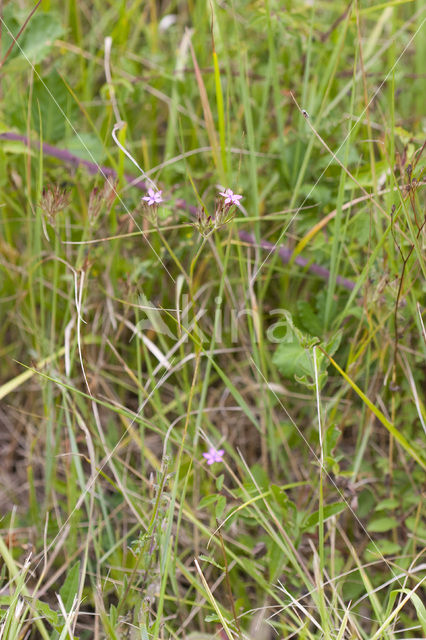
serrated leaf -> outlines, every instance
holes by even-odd
[[[313,376],[313,366],[308,353],[299,343],[295,342],[287,343],[279,343],[272,360],[284,377],[292,378],[296,375],[301,376],[308,374]]]
[[[283,515],[287,512],[289,504],[289,499],[286,493],[282,489],[282,488],[274,484],[271,484],[270,489],[275,501],[279,506],[281,510]]]
[[[298,300],[297,305],[298,315],[300,322],[305,330],[309,332],[312,335],[318,335],[318,336],[322,334],[322,324],[318,316],[314,310],[308,302],[304,300]]]
[[[291,379],[292,378],[310,388],[316,385],[315,374],[315,370],[313,358],[314,353],[313,348],[319,341],[319,339],[303,332],[294,323],[291,314],[285,310],[283,314],[286,321],[287,331],[285,336],[279,343],[276,348],[273,358],[273,362],[284,376]],[[324,385],[327,378],[327,369],[329,365],[329,361],[321,351],[317,350],[315,354],[318,374],[318,383],[321,388]],[[332,348],[337,349],[341,337],[337,334],[326,344]],[[280,325],[284,325],[281,320]]]
[[[314,377],[315,376],[310,377],[306,376],[299,376],[295,375],[296,381],[311,389],[315,389],[317,382]],[[327,379],[327,372],[323,372],[318,374],[318,385],[320,389],[323,387]]]
[[[341,330],[339,330],[327,341],[325,342],[324,347],[327,352],[330,356],[333,356],[339,347],[340,345],[343,333]]]
[[[34,15],[24,32],[21,44],[23,55],[34,64],[40,63],[49,53],[53,46],[54,41],[64,34],[64,29],[57,16],[51,13],[39,13]]]
[[[28,67],[28,62],[35,64],[42,62],[51,51],[55,40],[59,38],[63,35],[65,30],[58,16],[52,13],[39,12],[33,15],[22,34],[7,60],[6,63],[14,67]],[[28,12],[24,14],[18,10],[11,4],[8,14],[5,17],[5,22],[15,37],[26,18]],[[12,42],[11,36],[6,28],[2,36],[2,54],[5,54]]]

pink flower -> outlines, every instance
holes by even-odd
[[[223,460],[224,450],[222,449],[217,450],[213,447],[210,447],[209,451],[207,453],[203,453],[203,456],[206,460],[208,465],[211,465],[216,462],[223,462]]]
[[[225,205],[228,204],[238,205],[243,196],[241,195],[234,194],[232,190],[228,188],[223,192],[219,192],[219,194],[225,198]]]
[[[149,206],[161,204],[164,201],[162,197],[162,190],[156,191],[155,190],[151,188],[149,189],[148,190],[148,195],[145,196],[141,199],[147,202]]]

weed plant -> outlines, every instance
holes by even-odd
[[[37,4],[20,0],[1,2],[0,149],[0,425],[1,450],[0,485],[0,639],[280,640],[394,640],[426,637],[425,406],[425,264],[424,170],[426,11],[422,0],[282,1],[43,0]]]

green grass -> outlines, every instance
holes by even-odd
[[[31,2],[4,2],[1,34],[0,129],[0,408],[2,464],[0,474],[0,639],[265,640],[299,638],[303,640],[394,640],[426,637],[425,370],[424,66],[426,11],[421,1],[359,2],[173,2],[44,0],[36,9]],[[141,181],[163,193],[158,210],[142,202]],[[224,209],[219,192],[229,188],[242,195],[241,208]],[[203,455],[212,447],[224,450],[223,460],[210,466]]]

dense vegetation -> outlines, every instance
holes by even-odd
[[[0,441],[1,445],[0,638],[188,640],[350,639],[391,640],[426,637],[425,408],[425,258],[424,169],[426,10],[422,0],[323,2],[296,0],[234,1],[44,0],[37,5],[23,0],[1,3],[0,260]]]

